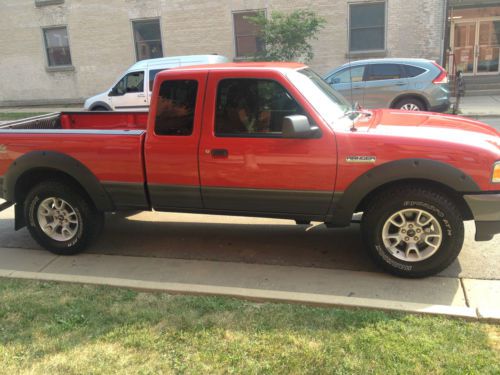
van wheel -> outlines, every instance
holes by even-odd
[[[101,231],[104,221],[104,214],[96,210],[84,197],[80,190],[58,181],[45,181],[35,186],[28,194],[24,203],[24,213],[27,220],[27,226],[33,238],[44,248],[58,255],[72,255],[84,250]]]
[[[103,106],[98,106],[94,107],[90,110],[93,111],[109,111],[108,108],[107,108]]]
[[[425,105],[421,100],[413,98],[406,98],[401,100],[396,104],[396,108],[399,109],[409,111],[423,111],[427,110]]]
[[[397,189],[391,189],[375,197],[365,211],[361,225],[362,234],[368,253],[373,260],[385,270],[395,275],[412,278],[424,277],[436,274],[450,265],[458,256],[463,245],[464,237],[464,230],[463,219],[460,212],[455,203],[443,194],[435,190],[406,185]]]

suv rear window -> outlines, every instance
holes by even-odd
[[[406,77],[411,78],[416,77],[422,74],[426,71],[425,69],[409,65],[402,65],[406,72]]]
[[[369,71],[367,81],[387,80],[392,79],[398,79],[402,78],[402,72],[398,64],[373,64],[369,66]]]

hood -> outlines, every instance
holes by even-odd
[[[500,136],[500,133],[490,126],[481,122],[459,116],[425,112],[415,112],[395,110],[378,110],[374,112],[374,117],[377,121],[371,122],[368,131],[379,131],[386,127],[397,127],[401,131],[409,131],[418,129],[419,132],[430,130],[454,131],[480,133],[485,135]]]
[[[493,145],[496,152],[500,152],[500,132],[488,125],[478,121],[459,116],[425,112],[415,112],[385,109],[380,110],[374,110],[371,117],[366,116],[355,123],[359,131],[371,134],[375,134],[408,138],[430,139],[432,140],[457,143],[467,145],[485,146],[489,149]]]

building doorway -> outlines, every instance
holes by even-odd
[[[452,58],[456,71],[461,71],[466,75],[485,75],[500,74],[500,7],[491,7],[487,8],[482,8],[458,10],[452,13],[451,34]]]
[[[455,60],[456,69],[461,71],[467,75],[496,74],[500,74],[500,16],[496,19],[486,20],[470,20],[453,23],[452,38],[453,53]]]

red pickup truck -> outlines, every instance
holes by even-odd
[[[185,67],[158,73],[154,85],[150,113],[126,113],[64,112],[6,124],[0,131],[0,196],[6,200],[4,207],[15,203],[16,229],[26,226],[40,245],[58,254],[73,254],[84,249],[101,229],[105,212],[124,210],[150,210],[283,218],[295,220],[299,225],[319,220],[330,227],[350,226],[353,215],[362,213],[361,232],[370,256],[387,271],[406,277],[422,277],[441,271],[457,257],[463,245],[465,220],[475,220],[477,241],[491,240],[500,230],[500,136],[495,129],[476,121],[449,115],[391,110],[355,111],[317,75],[302,64],[257,63]]]

